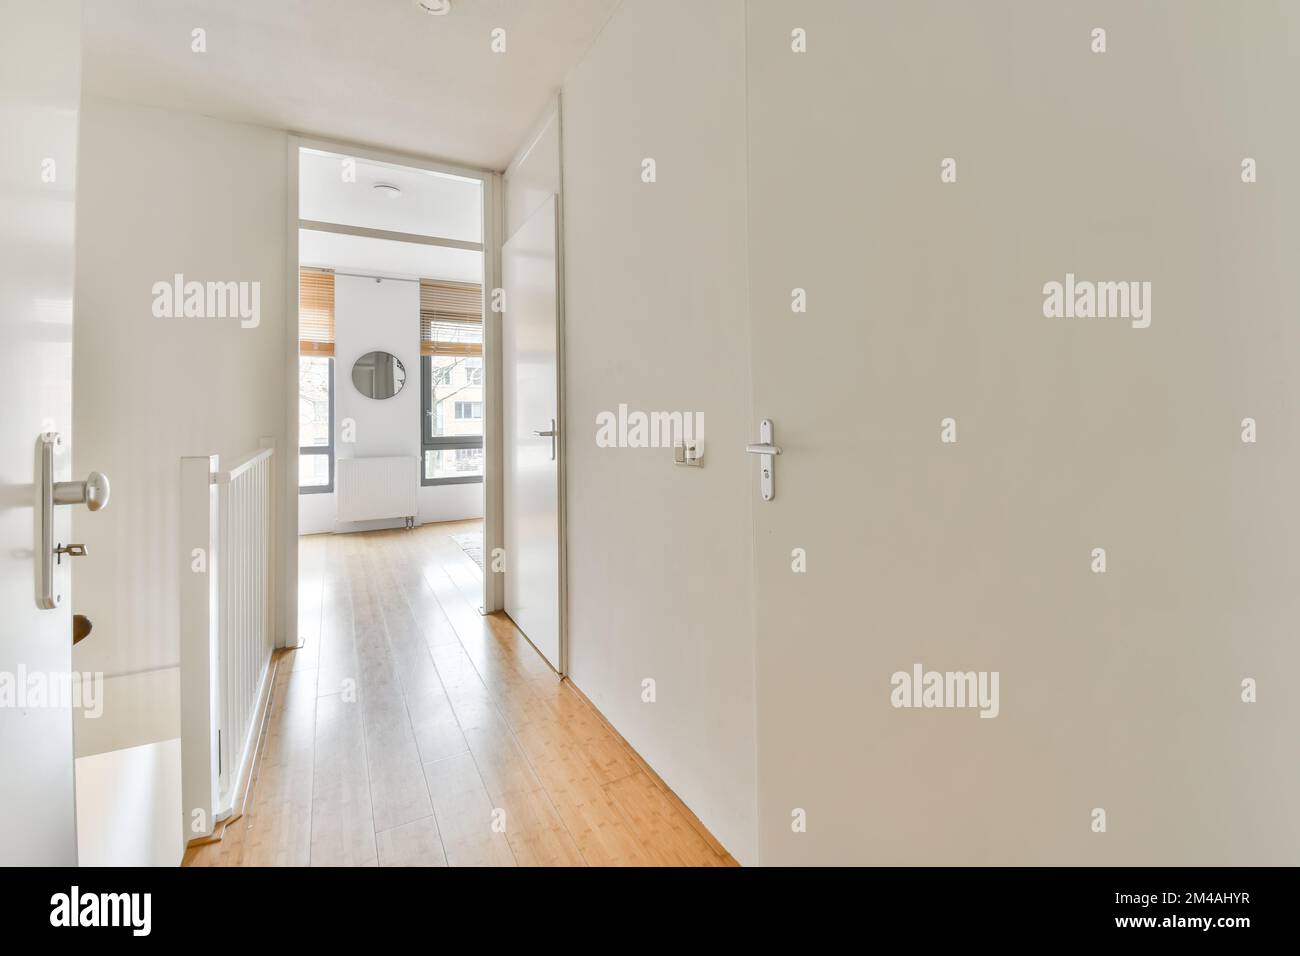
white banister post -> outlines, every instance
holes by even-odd
[[[272,448],[272,454],[269,462],[267,532],[270,544],[268,557],[267,592],[267,605],[268,622],[272,635],[271,643],[273,648],[296,646],[298,642],[296,622],[281,621],[281,610],[285,605],[278,593],[280,575],[279,566],[283,548],[282,531],[279,519],[280,511],[278,492],[281,486],[278,478],[279,468],[289,466],[289,458],[285,457],[283,466],[277,460],[282,456],[276,455],[277,443],[274,436],[264,436],[259,439],[259,448]]]
[[[217,658],[218,620],[218,489],[213,479],[218,469],[218,456],[181,458],[180,518],[179,527],[180,690],[181,694],[183,838],[186,842],[212,834],[218,805],[218,667]]]

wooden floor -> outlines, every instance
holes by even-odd
[[[189,848],[184,863],[201,866],[367,866],[736,865],[725,850],[570,683],[559,679],[504,614],[479,615],[481,572],[449,536],[478,529],[478,521],[382,532],[305,537],[300,546],[300,629],[304,646],[281,656],[247,806],[218,843]]]

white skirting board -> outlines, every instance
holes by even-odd
[[[418,514],[419,462],[418,457],[372,457],[338,459],[336,468],[337,521],[348,522],[396,518],[413,518]]]

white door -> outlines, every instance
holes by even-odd
[[[557,356],[558,352],[558,246],[556,197],[546,200],[503,246],[502,268],[506,298],[503,325],[504,493],[505,607],[508,614],[553,667],[562,672],[560,629],[559,433]]]
[[[49,688],[71,669],[71,603],[67,559],[56,571],[55,591],[63,597],[57,608],[38,608],[36,566],[39,555],[40,435],[53,431],[64,436],[64,449],[54,460],[58,480],[70,478],[73,258],[77,132],[79,102],[81,2],[70,0],[4,0],[0,5],[0,121],[4,143],[0,154],[0,345],[0,621],[0,708],[0,865],[76,865],[72,715],[64,695],[38,704],[21,696],[38,685]],[[69,508],[55,508],[54,542],[68,542]]]
[[[755,417],[774,420],[774,499],[757,494],[759,457],[748,454],[754,490],[761,863],[768,864],[1280,864],[1298,859],[1300,771],[1293,744],[1300,702],[1283,676],[1298,669],[1300,394],[1294,264],[1300,260],[1300,202],[1289,167],[1268,180],[1265,156],[1300,158],[1300,128],[1286,116],[1300,81],[1296,12],[1251,4],[1229,12],[1180,4],[1119,4],[1100,25],[1047,4],[942,4],[836,1],[800,6],[809,53],[791,54],[789,3],[749,3],[749,239]],[[1117,318],[1056,318],[1046,296],[1069,274],[1094,282],[1143,282]],[[988,706],[963,699],[947,674],[983,676]],[[1111,52],[1093,53],[1091,30],[1109,28]],[[1245,156],[1258,159],[1259,182],[1242,182]],[[1243,442],[1243,418],[1258,420],[1258,441]],[[1245,680],[1258,680],[1258,703],[1242,702]],[[806,312],[792,310],[794,289],[806,290]],[[1264,702],[1270,676],[1280,696]]]

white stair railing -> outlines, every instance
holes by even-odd
[[[230,814],[258,738],[257,718],[265,695],[274,640],[273,625],[274,484],[272,447],[265,446],[224,472],[216,456],[181,459],[181,585],[180,590],[183,798],[187,841],[210,835],[216,824]]]

